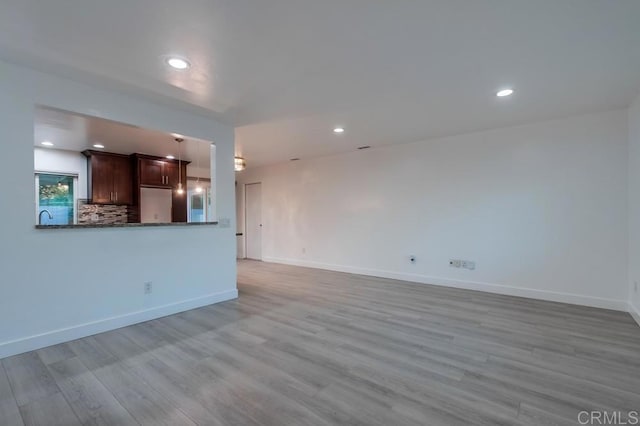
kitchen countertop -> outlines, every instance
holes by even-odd
[[[203,222],[181,223],[130,223],[108,224],[95,224],[91,223],[87,224],[61,225],[35,225],[35,229],[82,229],[105,228],[132,228],[149,227],[190,226],[195,226],[218,225],[218,221],[214,222]]]

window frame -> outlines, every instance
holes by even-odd
[[[212,197],[212,186],[210,182],[201,178],[200,183],[203,190],[201,194],[203,198],[204,223],[212,221],[210,216],[212,212],[211,211],[210,205]],[[203,223],[201,222],[192,222],[192,212],[191,205],[192,195],[197,194],[195,191],[195,181],[190,180],[187,185],[186,195],[187,197],[187,223]]]
[[[70,172],[61,172],[51,171],[37,170],[34,172],[35,192],[35,221],[36,225],[39,225],[39,215],[41,210],[40,205],[40,175],[51,175],[68,177],[73,179],[73,223],[74,225],[78,224],[78,204],[79,196],[78,186],[79,174]]]

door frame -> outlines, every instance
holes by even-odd
[[[262,199],[262,181],[257,182],[245,183],[243,187],[244,195],[243,199],[244,203],[244,259],[249,259],[248,254],[248,235],[247,216],[248,218],[247,209],[247,187],[251,185],[261,184],[261,201]],[[262,243],[262,234],[261,237],[261,246],[260,251],[261,257],[260,261],[262,261],[263,256]],[[262,221],[262,202],[260,206],[261,216],[261,223]],[[261,225],[261,234],[263,227]],[[255,258],[251,260],[256,260]]]

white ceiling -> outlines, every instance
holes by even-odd
[[[144,95],[164,103],[210,115],[236,125],[237,152],[246,157],[250,166],[353,150],[358,146],[411,142],[428,138],[627,106],[640,87],[640,2],[636,0],[392,0],[207,0],[121,0],[99,1],[73,0],[0,0],[0,57],[20,63]],[[169,53],[185,56],[194,64],[188,72],[168,70],[161,57]],[[517,92],[509,99],[497,99],[494,95],[499,88],[513,86]],[[337,124],[347,128],[344,135],[336,136],[331,131]]]
[[[149,129],[145,129],[100,118],[90,117],[53,109],[40,107],[36,109],[34,131],[34,146],[43,148],[42,141],[49,141],[55,145],[46,149],[59,149],[80,152],[89,149],[93,150],[123,154],[141,153],[163,157],[170,155],[192,163],[192,165],[204,169],[209,169],[210,153],[211,142],[185,136],[177,135],[184,139],[179,148],[174,135]],[[106,148],[100,149],[94,148],[93,144],[102,144]]]

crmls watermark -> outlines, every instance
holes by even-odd
[[[640,415],[638,411],[631,411],[624,413],[620,411],[580,411],[578,414],[578,422],[582,425],[640,425]]]

